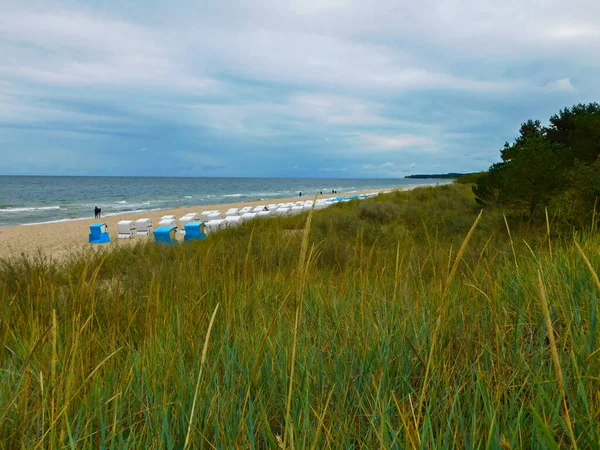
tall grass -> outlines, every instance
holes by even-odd
[[[593,229],[578,234],[553,232],[551,221],[538,230],[518,225],[498,214],[484,211],[480,221],[465,240],[480,212],[467,187],[455,185],[390,194],[360,203],[352,201],[315,213],[309,223],[306,216],[254,222],[210,236],[204,241],[171,247],[142,243],[132,247],[74,255],[66,261],[54,261],[42,255],[0,262],[0,448],[305,448],[597,448],[600,444],[600,370],[598,256],[600,240]]]

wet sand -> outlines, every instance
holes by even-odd
[[[151,218],[154,226],[157,226],[161,216],[166,215],[175,215],[177,219],[190,212],[200,213],[209,210],[217,210],[224,214],[228,209],[277,203],[313,200],[315,197],[303,196],[290,198],[261,200],[226,204],[206,205],[151,211],[141,213],[117,215],[99,219],[94,218],[52,223],[0,227],[0,256],[5,257],[17,256],[23,253],[32,254],[39,251],[55,258],[61,258],[67,256],[70,252],[92,247],[88,242],[89,226],[94,223],[107,223],[111,243],[102,246],[129,245],[129,241],[135,241],[139,239],[149,239],[153,237],[139,236],[132,240],[117,240],[117,222],[121,220],[136,220],[140,218]],[[338,193],[340,194],[319,195],[318,198],[327,198],[350,194]],[[379,192],[383,190],[365,190],[356,193],[368,193]]]

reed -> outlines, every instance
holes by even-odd
[[[0,448],[391,448],[595,448],[600,446],[600,385],[599,296],[600,236],[592,231],[574,235],[549,220],[537,230],[494,211],[480,211],[467,186],[452,185],[384,195],[362,202],[349,202],[301,216],[252,222],[184,245],[165,247],[142,241],[130,247],[78,254],[57,262],[43,254],[0,261]]]

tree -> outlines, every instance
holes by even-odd
[[[512,144],[506,143],[500,153],[502,161],[491,166],[487,177],[479,179],[473,189],[479,203],[488,206],[503,206],[513,211],[525,213],[531,222],[536,212],[553,204],[582,216],[583,212],[592,209],[600,193],[600,105],[596,103],[585,104],[581,104],[566,108],[550,118],[549,127],[544,127],[539,120],[530,120],[522,124],[518,136]]]

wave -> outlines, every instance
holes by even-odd
[[[127,204],[127,201],[123,200],[121,201],[114,202],[117,204]]]
[[[148,212],[155,211],[163,209],[164,208],[154,208],[152,209],[139,209],[124,211],[114,212],[103,214],[102,213],[102,217],[108,217],[124,215],[130,214],[134,214]]]
[[[30,226],[47,224],[68,222],[75,221],[90,220],[94,218],[87,216],[89,217],[67,218],[39,222],[23,223],[19,224],[25,226]],[[161,208],[156,208],[152,209],[141,209],[129,211],[124,211],[104,214],[101,216],[106,217],[118,216],[122,215],[143,213],[147,212],[151,212],[161,210]]]
[[[185,199],[190,199],[193,197],[189,195],[188,196],[184,196]]]
[[[28,226],[39,225],[55,223],[67,222],[74,221],[78,221],[90,219],[90,217],[84,217],[80,218],[69,218],[46,221],[38,222],[26,223],[22,223],[18,225]]]
[[[241,197],[245,195],[243,194],[226,194],[222,196],[227,198],[231,197]]]
[[[0,209],[0,213],[16,213],[24,212],[47,211],[52,211],[61,210],[63,209],[59,206],[50,206],[46,207],[22,207],[8,208]]]

